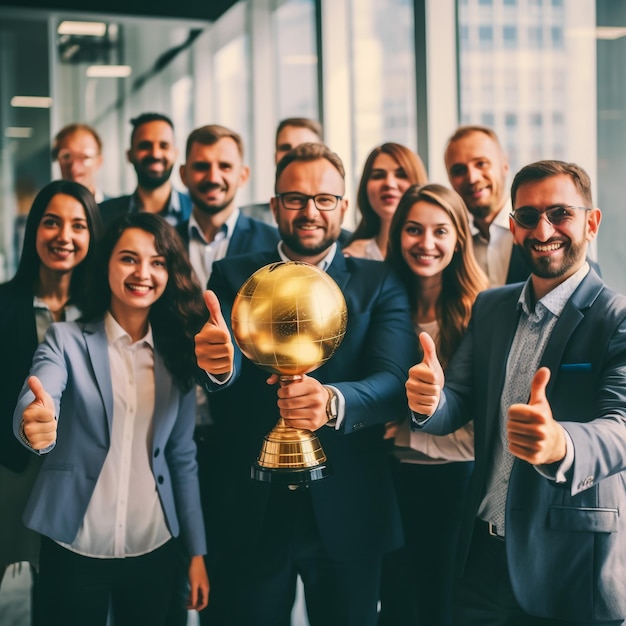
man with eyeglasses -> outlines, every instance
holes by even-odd
[[[415,427],[437,434],[451,432],[472,418],[475,425],[475,468],[466,503],[459,547],[459,570],[454,602],[455,623],[471,626],[623,624],[626,617],[624,569],[626,555],[626,298],[608,289],[586,260],[588,245],[597,235],[602,213],[593,206],[589,177],[578,165],[556,161],[542,161],[524,167],[512,182],[510,228],[515,243],[532,271],[527,282],[484,292],[476,299],[468,331],[446,371],[445,379],[431,338],[422,332],[423,361],[408,371],[407,395]]]
[[[387,264],[343,256],[336,243],[346,209],[344,169],[339,157],[322,144],[302,144],[290,151],[278,164],[271,207],[282,239],[276,250],[226,259],[215,263],[206,298],[211,318],[196,338],[196,354],[199,366],[209,374],[205,385],[212,392],[211,407],[226,429],[228,445],[221,452],[223,500],[213,513],[221,518],[221,561],[211,577],[211,601],[207,610],[216,624],[288,626],[299,573],[304,584],[308,616],[311,626],[375,626],[382,555],[402,544],[401,522],[389,470],[383,432],[388,417],[406,409],[404,382],[407,370],[417,353],[406,292]],[[239,287],[260,267],[279,260],[305,262],[319,266],[340,286],[347,303],[347,332],[333,357],[317,370],[290,385],[277,388],[273,378],[243,357],[230,336],[230,311]],[[250,480],[250,467],[255,461],[265,436],[281,416],[287,424],[316,431],[332,469],[331,476],[294,489]]]
[[[80,183],[89,189],[98,203],[105,199],[103,192],[98,188],[96,179],[103,162],[102,154],[102,142],[100,137],[94,129],[86,124],[74,123],[62,128],[54,137],[51,153],[52,160],[58,162],[62,179]]]

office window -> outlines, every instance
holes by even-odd
[[[517,27],[510,25],[505,25],[503,28],[503,42],[505,48],[513,48],[517,47]]]
[[[543,30],[542,26],[530,26],[528,30],[528,41],[530,49],[539,49],[543,48]]]
[[[307,117],[315,119],[319,118],[318,105],[318,88],[317,83],[318,61],[315,28],[315,0],[289,0],[278,7],[272,14],[275,45],[277,90],[277,116],[279,120],[288,117]]]
[[[353,139],[354,148],[353,163],[355,180],[359,178],[363,162],[373,147],[387,141],[399,142],[416,151],[415,65],[413,35],[414,23],[413,4],[407,0],[361,0],[351,4],[352,50],[353,68],[352,72],[354,120]],[[388,19],[391,14],[395,19]]]
[[[489,25],[481,25],[478,30],[479,40],[480,49],[485,50],[493,48],[493,27]]]

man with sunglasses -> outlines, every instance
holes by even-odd
[[[465,626],[623,624],[626,617],[624,574],[626,552],[626,298],[609,290],[586,260],[588,244],[596,237],[601,219],[600,210],[593,207],[589,177],[579,166],[558,161],[541,161],[522,168],[512,183],[510,228],[516,245],[532,271],[528,282],[483,292],[476,300],[468,332],[446,371],[445,381],[432,340],[424,332],[420,337],[425,357],[408,372],[407,393],[415,427],[437,434],[448,433],[474,418],[476,462],[466,504],[459,548],[459,567],[454,610],[457,622]]]
[[[303,580],[310,626],[376,626],[382,554],[402,545],[401,523],[383,439],[385,421],[407,409],[404,391],[405,373],[418,356],[407,296],[399,280],[386,264],[343,256],[336,243],[346,209],[344,169],[339,157],[322,144],[302,144],[289,151],[278,164],[271,207],[282,239],[276,250],[225,259],[214,264],[206,298],[211,318],[195,339],[198,365],[212,376],[227,375],[223,386],[207,378],[212,408],[226,428],[225,440],[232,443],[222,451],[224,502],[217,503],[214,514],[222,517],[221,561],[211,576],[211,600],[206,614],[213,614],[215,624],[288,626],[298,573]],[[340,287],[347,302],[347,331],[334,356],[316,371],[285,387],[268,384],[268,374],[242,356],[230,336],[230,311],[238,289],[256,269],[279,260],[312,263],[328,273]],[[250,472],[266,435],[281,417],[290,425],[315,431],[327,456],[332,475],[295,488],[250,480]]]

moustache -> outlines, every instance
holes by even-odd
[[[145,157],[145,158],[141,160],[141,165],[144,166],[148,166],[153,164],[160,163],[166,166],[167,162],[163,159],[159,159],[152,157]]]
[[[226,191],[226,188],[224,186],[217,183],[205,182],[198,185],[198,190],[203,193],[209,191],[215,190],[220,191]]]

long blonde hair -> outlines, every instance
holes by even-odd
[[[421,286],[419,281],[407,265],[402,254],[401,243],[402,231],[411,208],[420,201],[436,205],[445,211],[452,221],[457,234],[457,245],[450,264],[442,271],[442,288],[436,304],[437,318],[440,333],[438,350],[440,359],[444,367],[452,356],[468,326],[474,301],[478,293],[489,286],[488,279],[477,263],[473,251],[473,244],[465,204],[459,195],[451,189],[438,184],[427,184],[422,186],[413,185],[404,193],[391,222],[389,242],[386,260],[394,267],[405,283],[409,293],[413,317],[417,316],[417,309]]]

